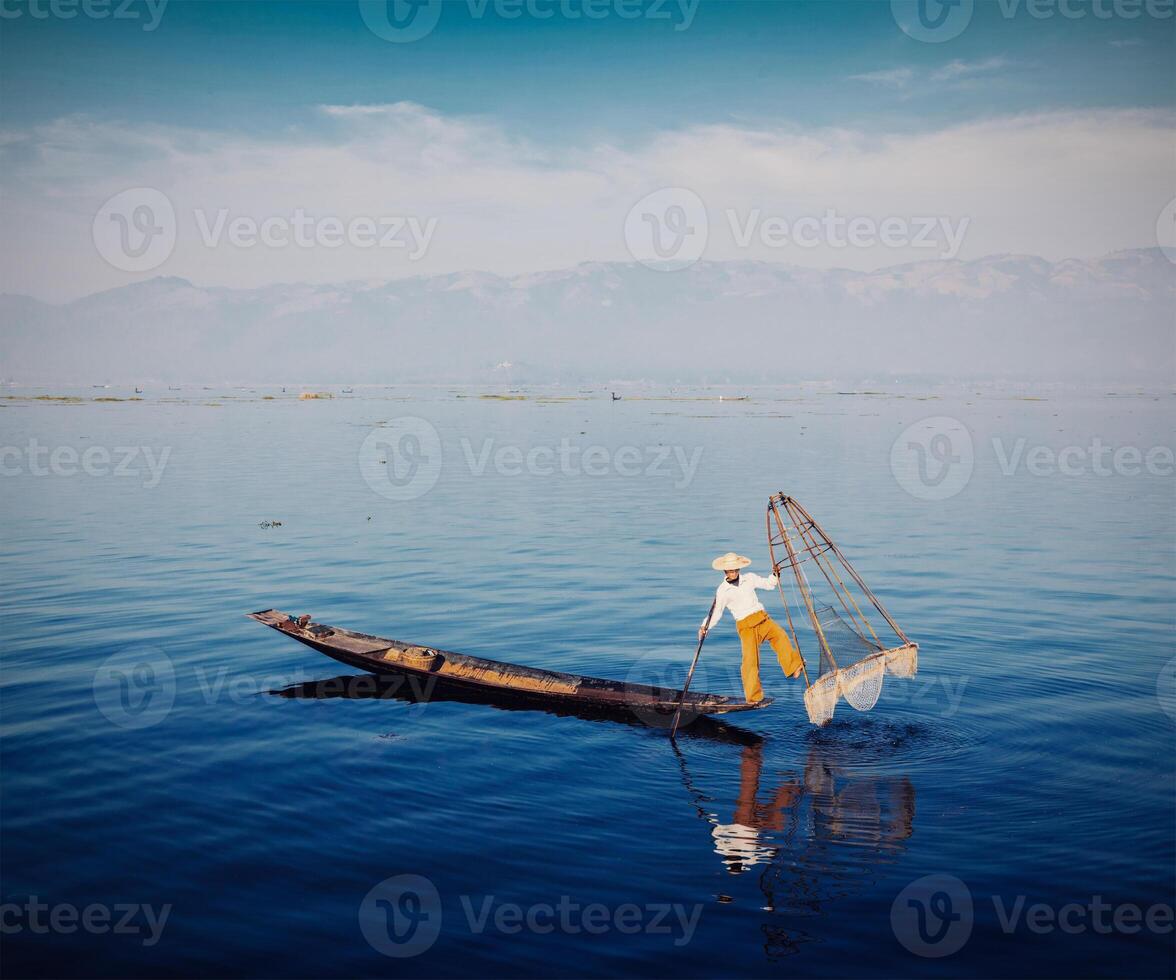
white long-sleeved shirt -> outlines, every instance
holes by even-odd
[[[756,612],[764,611],[764,607],[755,594],[756,589],[771,589],[776,587],[778,579],[775,574],[765,577],[752,573],[742,573],[736,586],[724,580],[716,589],[716,600],[714,610],[708,621],[704,621],[703,625],[709,630],[719,621],[725,609],[729,609],[736,622]]]

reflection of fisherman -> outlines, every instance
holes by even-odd
[[[783,832],[786,812],[800,800],[802,786],[795,780],[781,784],[767,803],[759,803],[758,796],[762,765],[762,743],[743,748],[740,766],[740,784],[732,821],[728,824],[713,823],[712,835],[716,852],[720,855],[731,874],[739,874],[761,862],[770,861],[776,850],[764,845],[761,839],[761,830]]]
[[[802,665],[799,655],[784,629],[771,619],[755,594],[756,590],[776,588],[778,576],[774,574],[766,578],[753,573],[740,574],[740,570],[751,564],[750,558],[730,552],[712,561],[712,568],[725,572],[725,580],[717,587],[714,611],[698,630],[700,640],[720,619],[724,610],[729,608],[735,620],[742,647],[741,673],[746,701],[756,703],[764,697],[759,675],[759,647],[766,639],[775,652],[786,677],[794,678],[800,674]]]
[[[761,800],[762,744],[743,747],[740,764],[740,782],[731,823],[723,824],[708,814],[715,849],[730,873],[736,876],[760,863],[770,863],[779,848],[770,845],[773,834],[785,834],[789,820],[809,824],[814,839],[868,847],[879,853],[900,848],[912,834],[915,808],[914,787],[906,776],[853,778],[815,748],[810,750],[802,778],[790,777]]]

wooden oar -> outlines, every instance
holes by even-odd
[[[671,740],[675,737],[679,724],[682,705],[691,683],[692,677],[696,667],[706,635],[709,631],[710,622],[717,600],[717,596],[712,602],[704,621],[708,627],[700,636],[694,657],[679,699],[670,733]]]

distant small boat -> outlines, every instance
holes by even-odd
[[[133,390],[135,394],[141,394],[145,391],[142,389],[137,387]]]
[[[100,389],[107,389],[111,386],[108,384],[94,384],[91,388]]]
[[[169,386],[169,390],[173,391],[177,391],[181,390],[180,386]]]
[[[622,396],[612,391],[611,396],[611,401],[617,401],[622,400]]]
[[[678,705],[679,690],[540,669],[469,656],[313,623],[306,616],[296,619],[274,608],[247,614],[252,619],[284,633],[341,663],[381,676],[414,675],[433,678],[438,686],[497,695],[505,700],[527,701],[609,709],[648,710],[671,714]],[[715,714],[755,710],[771,704],[771,697],[752,703],[721,695],[689,692],[681,704],[691,714]]]
[[[720,395],[718,400],[721,402],[724,401],[745,401],[749,400],[749,396],[724,396]]]
[[[342,393],[348,394],[353,393],[353,388],[347,387],[346,387],[342,389]]]

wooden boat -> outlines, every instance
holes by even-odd
[[[248,614],[250,618],[286,634],[340,662],[379,675],[414,675],[431,679],[441,687],[498,695],[510,700],[618,709],[673,713],[681,690],[598,678],[505,663],[328,626],[294,618],[278,610],[270,609]],[[683,702],[683,713],[702,715],[747,711],[767,706],[773,699],[767,698],[755,704],[722,695],[689,692]]]

